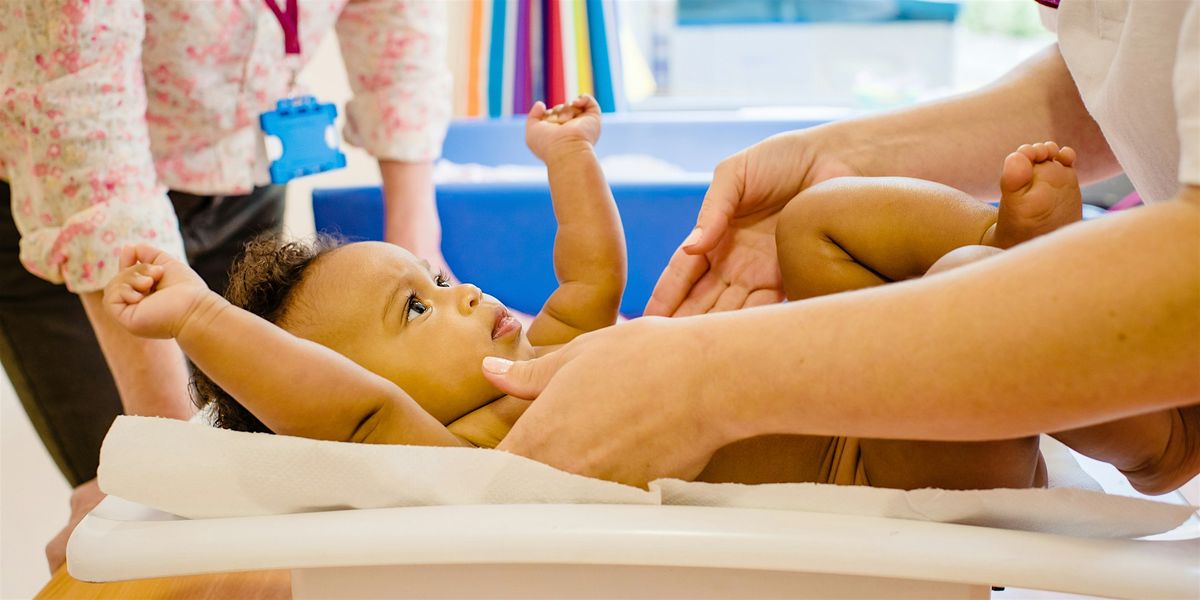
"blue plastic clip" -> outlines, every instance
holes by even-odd
[[[265,135],[277,137],[282,147],[281,156],[271,162],[269,169],[271,181],[277,185],[296,178],[346,167],[346,156],[337,148],[336,135],[329,135],[333,130],[337,109],[333,104],[319,103],[312,95],[278,100],[276,110],[262,113],[260,117],[260,125]]]

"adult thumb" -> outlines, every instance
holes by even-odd
[[[537,398],[559,369],[568,361],[562,351],[526,361],[513,361],[498,357],[484,357],[482,365],[485,378],[503,392],[519,398],[533,400]]]
[[[712,182],[707,190],[697,217],[697,225],[680,246],[689,255],[703,254],[714,249],[725,234],[731,220],[737,212],[744,190],[746,153],[742,151],[722,161],[714,171]]]

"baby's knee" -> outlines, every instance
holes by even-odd
[[[837,210],[836,206],[844,199],[844,195],[836,184],[825,182],[801,191],[781,210],[776,224],[775,235],[777,249],[781,266],[785,269],[790,257],[803,256],[806,249],[810,249],[811,243],[824,239],[833,213]]]

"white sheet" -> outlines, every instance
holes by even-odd
[[[188,518],[231,517],[347,509],[457,504],[592,503],[702,505],[796,510],[970,524],[1091,537],[1140,537],[1174,529],[1194,513],[1195,508],[1068,488],[964,491],[928,490],[907,491],[813,484],[739,485],[657,480],[646,490],[570,474],[524,458],[493,450],[352,444],[222,430],[199,424],[152,417],[118,417],[103,444],[99,474],[101,488],[107,493]]]

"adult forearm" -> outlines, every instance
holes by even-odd
[[[385,209],[385,240],[407,246],[412,238],[412,228],[419,226],[426,226],[430,223],[436,223],[436,211],[432,162],[406,162],[387,160],[379,160]],[[408,248],[415,251],[425,250],[418,248]]]
[[[704,373],[704,385],[696,388],[715,415],[711,422],[727,424],[730,438],[776,432],[963,441],[1008,438],[1075,428],[1198,401],[1200,394],[1200,192],[1192,187],[1189,200],[1177,200],[1070,227],[988,260],[924,279],[779,306],[699,317],[689,322],[689,347],[707,349],[697,357],[696,373]]]
[[[182,353],[175,341],[140,338],[131,334],[109,317],[102,307],[102,291],[80,294],[80,299],[90,320],[117,387],[126,414],[165,417],[183,419],[190,418],[194,411],[188,395],[188,370]]]
[[[1088,113],[1056,44],[1036,55],[993,84],[975,92],[880,115],[829,125],[833,148],[865,176],[906,176],[941,182],[977,196],[993,198],[998,196],[998,174],[1004,157],[1020,145],[1050,140],[1076,148],[1080,157],[1076,165],[1082,184],[1117,174],[1119,167],[1098,126]]]

